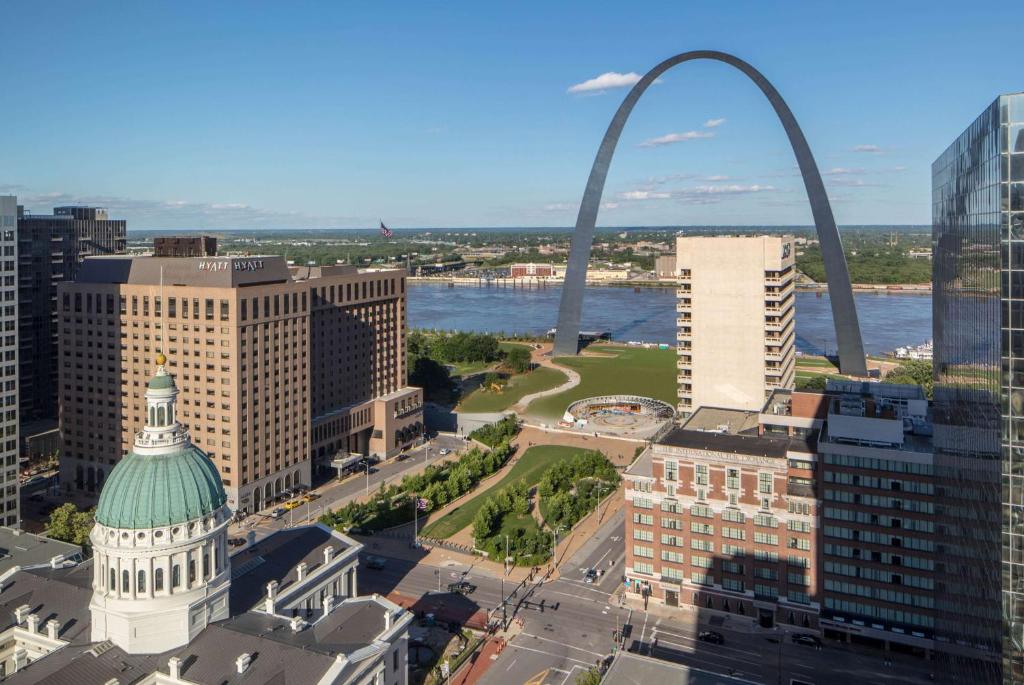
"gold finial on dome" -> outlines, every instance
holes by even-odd
[[[156,363],[160,366],[165,365],[167,360],[165,355],[161,352],[159,352],[156,357]]]

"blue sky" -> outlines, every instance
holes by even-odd
[[[381,218],[394,227],[572,226],[596,147],[627,87],[568,91],[603,74],[642,73],[669,55],[696,48],[733,52],[763,71],[788,101],[818,158],[840,224],[929,223],[931,162],[998,93],[1024,90],[1019,45],[1024,3],[882,2],[733,2],[342,3],[338,2],[156,3],[7,2],[0,22],[4,139],[0,147],[0,193],[15,193],[35,212],[71,202],[103,204],[134,228],[234,228],[367,227]],[[810,213],[783,130],[756,87],[724,64],[689,63],[669,72],[639,103],[623,135],[609,176],[599,225],[810,224]]]

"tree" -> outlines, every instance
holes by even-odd
[[[74,503],[66,503],[52,510],[47,528],[47,535],[53,539],[84,546],[88,544],[90,532],[94,524],[94,510],[80,511]]]
[[[410,385],[423,388],[425,393],[428,397],[442,401],[449,401],[454,388],[448,369],[442,364],[429,357],[422,356],[417,358],[410,357],[409,365],[412,370],[409,377]]]
[[[796,382],[796,389],[799,391],[822,392],[826,389],[827,376],[823,375],[815,375],[808,378],[797,377]]]
[[[601,679],[601,674],[597,669],[592,668],[576,676],[575,685],[600,685]]]
[[[924,388],[926,396],[931,400],[933,393],[933,371],[932,362],[927,360],[906,360],[886,374],[884,382],[889,383],[919,385]]]
[[[490,497],[483,504],[478,511],[473,520],[473,528],[474,538],[479,542],[488,538],[495,533],[497,526],[500,521],[502,513]]]
[[[530,370],[531,366],[531,354],[529,350],[522,347],[516,346],[507,351],[505,357],[505,364],[509,369],[515,373],[524,373]]]

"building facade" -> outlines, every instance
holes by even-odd
[[[159,257],[212,257],[217,255],[217,238],[210,236],[161,236],[154,238],[154,256]]]
[[[20,386],[18,374],[19,344],[18,296],[18,248],[17,233],[18,215],[16,198],[12,196],[0,196],[0,273],[3,279],[0,285],[0,326],[3,336],[0,340],[0,352],[4,356],[0,368],[0,399],[3,405],[0,420],[3,434],[0,438],[0,459],[2,463],[2,476],[0,480],[3,526],[20,527],[19,473],[18,469],[19,449],[19,396]]]
[[[75,280],[83,258],[96,255],[124,254],[126,250],[126,221],[109,218],[106,209],[91,207],[55,207],[52,215],[31,214],[18,207],[18,248],[19,368],[21,420],[23,424],[49,422],[56,426],[58,415],[57,387],[58,371],[56,362],[58,354],[57,290],[59,283]]]
[[[754,435],[730,435],[677,428],[645,452],[626,472],[626,562],[627,592],[670,606],[691,606],[751,617],[767,628],[778,624],[817,628],[820,606],[814,590],[817,585],[816,536],[819,515],[813,482],[814,456],[801,441]]]
[[[955,582],[943,605],[944,620],[961,628],[967,641],[988,643],[1003,655],[1002,676],[1006,683],[1024,683],[1024,476],[1020,475],[1024,442],[1024,94],[1000,95],[932,164],[933,238],[933,289],[935,437],[937,467],[955,498],[946,505],[951,519],[945,557]]]
[[[422,432],[422,391],[405,386],[405,271],[363,271],[346,266],[289,268],[281,257],[205,258],[114,257],[86,259],[77,281],[60,286],[60,386],[62,439],[61,480],[66,490],[95,494],[145,423],[146,361],[159,351],[166,354],[182,395],[179,419],[219,468],[231,509],[251,512],[261,509],[287,489],[311,484],[316,471],[330,472],[330,463],[341,451],[388,456],[412,444]]]
[[[767,397],[775,388],[792,388],[795,376],[795,253],[792,236],[679,236],[676,241],[678,386],[678,411],[686,417],[702,406],[758,411]],[[720,354],[726,348],[731,354]]]
[[[921,387],[831,380],[824,394],[775,390],[753,424],[740,416],[730,429],[719,417],[722,433],[679,428],[646,451],[627,473],[627,574],[632,592],[666,604],[684,603],[711,610],[756,617],[762,623],[816,630],[833,639],[942,658],[976,683],[997,682],[998,650],[947,618],[947,603],[965,584],[956,559],[948,557],[948,546],[960,543],[951,532],[960,495],[943,477],[933,442],[932,411]],[[681,522],[666,513],[682,510]],[[677,505],[668,494],[685,495]]]

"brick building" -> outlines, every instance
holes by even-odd
[[[820,630],[825,637],[920,654],[940,653],[983,665],[998,653],[969,620],[956,622],[944,607],[959,606],[969,593],[946,547],[957,544],[952,510],[958,496],[936,469],[930,406],[920,387],[830,380],[825,394],[775,390],[754,422],[742,411],[733,422],[724,420],[725,409],[700,410],[685,424],[648,449],[627,472],[627,574],[631,592],[668,605],[683,604],[755,617],[765,626],[776,623],[802,630]],[[710,425],[701,415],[710,410],[719,433],[693,429]]]

